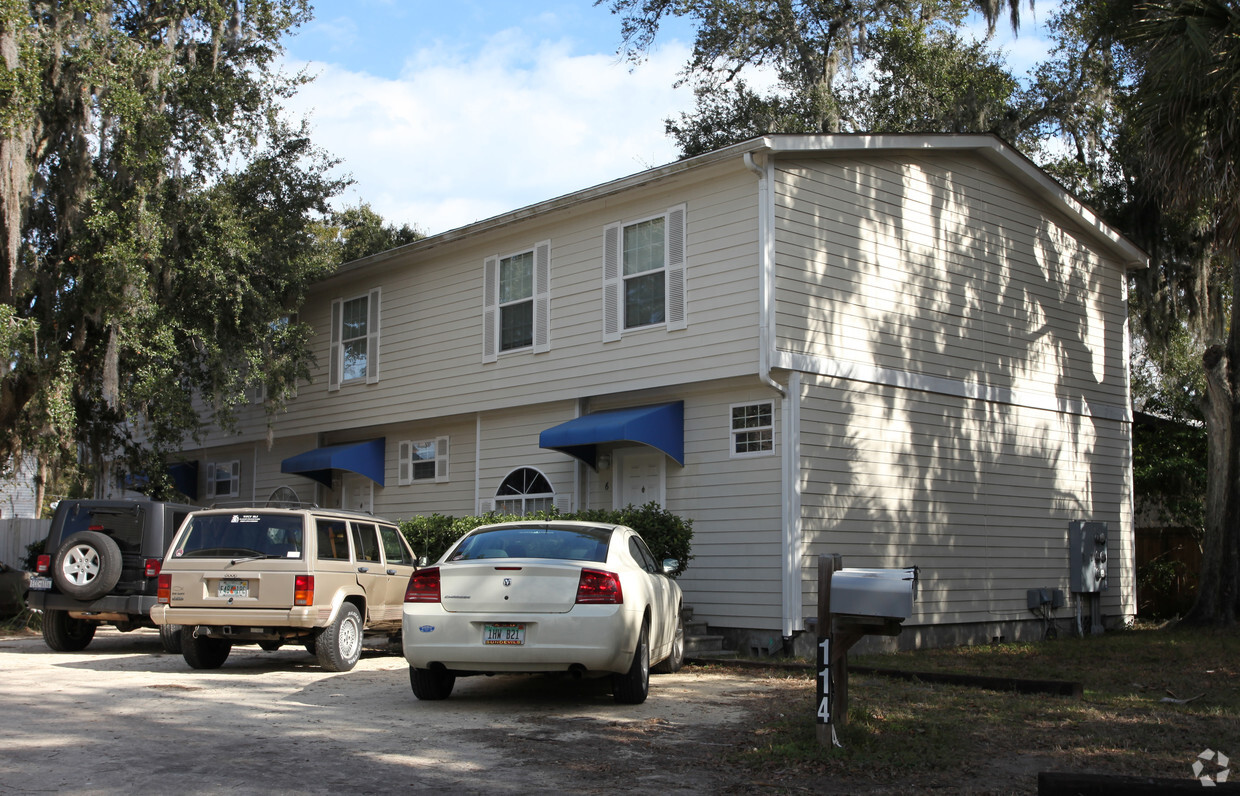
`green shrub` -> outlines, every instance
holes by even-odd
[[[672,575],[676,576],[682,573],[691,559],[692,520],[676,516],[652,502],[640,507],[630,506],[624,509],[594,509],[562,514],[555,511],[537,513],[525,517],[492,513],[481,516],[452,517],[439,514],[413,517],[400,523],[400,527],[417,556],[425,556],[429,562],[436,562],[457,539],[480,525],[506,521],[555,519],[588,521],[629,526],[638,532],[646,542],[657,560],[674,559],[679,563]]]

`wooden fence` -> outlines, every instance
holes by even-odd
[[[0,519],[0,561],[14,568],[21,568],[28,544],[45,539],[51,524],[51,520],[27,518]]]

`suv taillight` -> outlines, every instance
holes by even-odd
[[[314,575],[295,575],[294,594],[294,605],[299,606],[308,606],[313,604],[314,598]]]
[[[51,556],[47,554],[43,554],[38,556],[36,560],[36,573],[39,574],[45,575],[49,573],[51,566]]]
[[[144,563],[144,573],[146,578],[151,578],[159,576],[161,568],[161,560],[156,558],[147,558]]]
[[[580,577],[576,600],[576,604],[623,604],[623,599],[621,584],[617,574],[605,571],[583,568]]]
[[[157,584],[157,603],[162,604],[170,604],[171,583],[172,577],[170,574],[159,574]]]
[[[414,572],[409,581],[403,602],[412,603],[437,603],[441,602],[440,581],[440,572],[438,567],[429,567]]]

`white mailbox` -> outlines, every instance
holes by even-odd
[[[841,615],[879,617],[903,621],[911,616],[916,595],[917,567],[903,568],[843,568],[834,572],[831,578],[830,597],[830,610],[832,614]]]

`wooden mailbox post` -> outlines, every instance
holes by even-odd
[[[818,741],[825,746],[841,746],[835,728],[846,724],[848,700],[847,651],[865,635],[897,636],[901,630],[901,624],[910,614],[915,594],[917,575],[916,568],[881,570],[844,570],[839,553],[819,556],[818,589],[818,622],[816,712]],[[841,589],[841,582],[846,580],[849,585]]]

